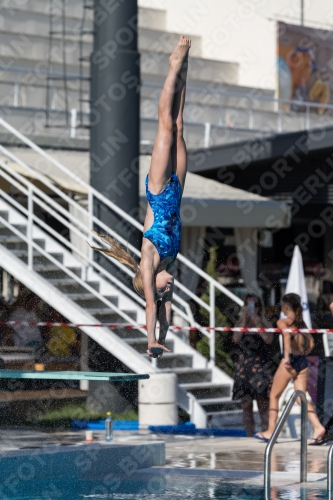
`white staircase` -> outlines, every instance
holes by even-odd
[[[52,174],[47,176],[29,166],[0,145],[0,254],[1,267],[37,294],[72,322],[82,324],[93,324],[97,322],[120,323],[127,322],[138,325],[145,323],[144,302],[126,283],[117,279],[95,260],[86,242],[93,242],[93,236],[90,230],[93,226],[112,235],[124,244],[123,239],[95,217],[92,210],[95,197],[142,231],[142,226],[77,177],[15,129],[0,118],[0,124],[24,144],[40,154],[44,161],[51,164],[53,168]],[[225,409],[236,406],[231,401],[232,379],[215,366],[215,331],[200,330],[210,339],[210,357],[209,361],[172,332],[168,332],[168,345],[173,353],[165,353],[161,359],[151,360],[146,353],[146,330],[139,327],[132,330],[82,327],[83,331],[120,360],[133,372],[146,372],[171,371],[177,374],[179,383],[178,396],[178,405],[190,414],[191,420],[201,427],[207,426],[207,416],[220,415]],[[210,311],[211,326],[214,326],[215,290],[219,289],[240,305],[241,300],[179,254],[178,259],[210,282],[210,304],[205,304],[176,280],[176,292],[182,291]],[[88,209],[76,202],[56,185],[57,169],[80,184],[86,191],[86,202]],[[173,308],[189,325],[196,325],[186,301],[175,292]],[[50,215],[69,230],[69,239],[54,229],[43,215]],[[24,176],[12,169],[8,162],[17,165],[26,172]],[[115,264],[131,276],[132,272],[117,263]],[[28,180],[29,176],[39,180],[33,183]],[[131,250],[139,256],[139,252],[130,246]],[[84,245],[76,245],[79,239]]]

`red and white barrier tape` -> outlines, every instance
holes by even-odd
[[[254,328],[232,327],[206,327],[184,326],[178,326],[170,325],[169,329],[176,331],[184,330],[189,331],[198,331],[202,330],[226,332],[260,333],[281,333],[284,331],[294,333],[333,333],[333,329],[288,329],[284,330],[277,328]],[[65,323],[41,322],[10,321],[9,321],[0,321],[0,326],[8,325],[9,326],[18,326],[16,325],[25,326],[50,327],[54,326],[59,327],[71,327],[75,328],[86,327],[101,327],[113,329],[137,329],[139,328],[146,329],[146,325],[139,325],[124,323],[105,323],[87,324]]]

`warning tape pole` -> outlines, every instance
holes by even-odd
[[[333,329],[294,329],[264,328],[225,327],[207,327],[203,326],[199,327],[193,326],[175,326],[171,325],[168,329],[176,331],[180,330],[193,331],[207,330],[209,331],[232,332],[255,333],[280,333],[284,332],[297,333],[333,333]],[[7,321],[1,321],[0,326],[21,326],[54,327],[70,327],[74,328],[87,327],[98,327],[113,329],[146,329],[146,325],[140,325],[124,323],[106,323],[86,324],[66,323],[44,322]]]

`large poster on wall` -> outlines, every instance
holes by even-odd
[[[304,111],[303,100],[323,104],[333,104],[333,31],[329,31],[278,22],[277,59],[278,94],[280,99],[286,99],[298,101],[293,104],[285,104],[283,109],[293,109],[293,111]],[[311,110],[320,114],[333,114],[333,110],[318,107]]]

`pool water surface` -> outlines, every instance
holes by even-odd
[[[12,491],[5,491],[4,485],[1,484],[0,499],[4,498],[14,500],[79,500],[88,499],[97,500],[101,499],[124,500],[213,500],[265,500],[264,489],[259,486],[248,485],[243,483],[234,483],[222,478],[207,478],[175,474],[167,475],[145,472],[133,474],[130,478],[107,476],[102,481],[82,480],[68,478],[64,479],[27,482],[12,486]],[[321,489],[301,488],[297,486],[285,486],[277,487],[273,486],[271,490],[270,499],[297,500],[319,500],[327,498],[326,491]]]

